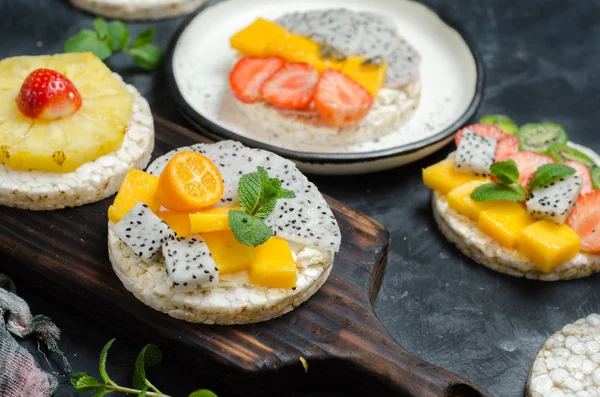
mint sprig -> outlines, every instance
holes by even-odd
[[[574,168],[561,164],[557,164],[553,163],[543,165],[536,170],[531,179],[528,186],[531,191],[534,191],[545,185],[548,185],[568,176],[575,174],[576,170]]]
[[[470,197],[475,201],[480,202],[488,201],[505,200],[518,202],[523,201],[527,198],[528,192],[518,181],[519,177],[519,172],[515,160],[509,160],[495,163],[490,166],[490,172],[500,183],[492,182],[479,186],[472,192]]]
[[[289,199],[295,197],[295,193],[291,190],[282,188],[280,179],[270,177],[266,169],[262,167],[258,167],[256,172],[246,174],[241,177],[238,186],[238,196],[242,210],[229,210],[229,224],[237,240],[243,244],[254,247],[262,244],[268,240],[273,235],[273,231],[262,221],[275,209],[278,199]]]
[[[131,37],[126,24],[120,21],[114,21],[107,23],[103,18],[98,18],[93,21],[94,31],[88,29],[84,29],[74,36],[70,37],[66,42],[63,50],[68,53],[73,52],[92,52],[99,58],[104,61],[113,55],[120,52],[126,52],[131,55],[134,63],[147,70],[155,70],[161,63],[164,56],[162,50],[152,43],[156,35],[156,28],[150,28],[140,33],[130,46]]]
[[[70,381],[75,390],[80,393],[93,392],[92,397],[101,397],[107,394],[117,392],[135,395],[142,397],[170,397],[157,389],[146,377],[146,366],[151,366],[159,364],[162,359],[162,353],[158,346],[151,344],[146,345],[138,355],[135,366],[133,380],[133,388],[125,387],[117,385],[109,376],[106,370],[106,366],[108,351],[116,339],[111,339],[104,347],[101,352],[99,360],[99,373],[104,382],[83,372],[79,372],[72,375]],[[218,397],[212,392],[202,388],[191,393],[188,397]]]

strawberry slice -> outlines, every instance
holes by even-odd
[[[594,190],[592,184],[591,173],[588,167],[578,162],[574,161],[568,161],[561,163],[571,167],[576,170],[576,175],[582,178],[582,184],[581,195],[585,195],[590,193]]]
[[[498,162],[507,160],[510,156],[519,152],[519,141],[517,136],[504,133],[503,131],[494,125],[482,124],[477,123],[465,127],[457,132],[455,140],[457,147],[462,137],[463,131],[466,129],[470,130],[482,136],[494,138],[498,140],[498,143],[495,155],[495,161]]]
[[[306,63],[288,63],[281,68],[267,79],[262,85],[260,89],[260,95],[268,102],[276,106],[286,109],[298,110],[307,108],[312,101],[314,92],[315,86],[319,77],[318,72],[310,65]]]
[[[43,68],[34,70],[26,77],[16,98],[17,107],[24,116],[34,119],[54,120],[66,117],[78,111],[82,105],[82,99],[80,94],[76,87],[65,75],[50,69]]]
[[[343,73],[332,69],[326,69],[320,76],[315,89],[314,96],[314,101],[317,111],[326,124],[333,126],[349,126],[355,124],[367,115],[370,110],[373,103],[373,98],[369,92],[361,85]]]
[[[239,100],[245,103],[252,103],[259,102],[263,99],[260,94],[260,88],[265,81],[286,63],[281,57],[245,57],[238,61],[230,73],[229,80],[231,89],[235,97]]]
[[[590,194],[580,196],[573,210],[567,220],[567,224],[577,233],[581,240],[581,250],[593,253],[600,253],[600,189]]]
[[[520,174],[519,181],[523,186],[527,187],[528,183],[535,172],[540,166],[547,164],[554,163],[554,161],[551,157],[532,152],[519,152],[508,157],[508,159],[511,159],[515,161]]]

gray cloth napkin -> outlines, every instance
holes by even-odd
[[[29,352],[18,344],[14,337],[23,338],[30,336],[34,336],[45,343],[49,351],[59,354],[62,358],[66,371],[70,373],[70,368],[65,356],[58,348],[57,343],[60,336],[60,331],[49,318],[41,315],[32,316],[28,306],[24,300],[17,296],[15,286],[11,279],[4,275],[0,274],[0,397],[44,397],[51,396],[56,390],[58,386],[58,381],[56,377],[43,371]]]

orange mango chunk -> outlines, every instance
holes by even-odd
[[[170,226],[172,230],[176,233],[178,237],[187,237],[193,234],[190,228],[190,214],[187,212],[165,211],[160,211],[157,215]]]
[[[478,180],[483,181],[487,180],[483,177],[479,177],[474,174],[459,172],[455,171],[455,163],[453,158],[449,158],[423,169],[422,175],[424,183],[429,188],[445,194],[458,187],[467,183]]]
[[[535,219],[530,216],[524,206],[517,202],[503,201],[481,212],[479,216],[477,225],[480,230],[492,238],[504,247],[511,248],[515,247],[517,241],[517,237],[520,231],[535,222]]]
[[[247,246],[241,243],[237,240],[232,232],[228,230],[205,233],[201,234],[205,241],[219,270],[220,275],[238,272],[249,268],[256,255],[256,248]]]
[[[343,63],[342,72],[349,76],[349,77],[363,86],[371,94],[373,98],[377,98],[379,90],[382,88],[386,77],[387,69],[387,65],[384,61],[380,66],[372,65],[362,66],[362,64],[366,59],[362,57],[350,57]]]
[[[192,233],[202,233],[226,230],[230,230],[228,214],[230,210],[238,210],[242,208],[238,206],[234,206],[228,207],[213,208],[189,214],[189,221]]]
[[[251,264],[249,272],[250,280],[253,284],[259,285],[271,288],[292,288],[296,286],[297,277],[296,274],[296,264],[293,258],[291,250],[286,240],[277,237],[273,237],[263,244],[256,247],[256,255]]]
[[[245,55],[258,56],[266,56],[265,49],[270,41],[288,33],[284,28],[273,22],[260,18],[259,18],[251,24],[230,38],[230,43],[232,48],[237,50]]]
[[[153,212],[157,213],[160,207],[160,204],[157,196],[157,192],[159,177],[147,173],[136,169],[130,169],[121,185],[112,205],[108,208],[108,217],[112,222],[117,223],[140,201],[144,202]]]
[[[473,181],[455,188],[447,194],[448,207],[457,212],[472,219],[477,220],[482,211],[500,203],[496,201],[479,202],[472,200],[470,196],[474,189],[485,183],[491,182],[491,180],[485,181]]]

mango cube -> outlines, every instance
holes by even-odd
[[[230,210],[239,210],[240,206],[235,206],[231,207],[226,207],[214,208],[191,214],[189,214],[189,221],[192,233],[202,233],[226,230],[230,230],[228,214]]]
[[[457,187],[473,181],[486,181],[484,177],[477,176],[474,174],[459,172],[455,171],[455,163],[453,158],[450,158],[423,169],[423,180],[426,186],[443,194],[445,194]]]
[[[283,58],[289,62],[304,62],[309,64],[315,68],[319,73],[327,68],[341,70],[344,63],[330,59],[324,59],[320,57],[319,44],[309,38],[302,36],[287,33],[289,34],[275,38],[268,43],[265,49],[265,55],[278,56]]]
[[[207,233],[203,233],[202,236],[207,244],[214,260],[219,269],[219,274],[222,275],[248,269],[253,261],[256,255],[257,248],[247,246],[239,242],[235,237],[233,232],[225,230]]]
[[[459,213],[472,219],[477,220],[482,211],[500,203],[496,201],[478,202],[473,200],[470,196],[474,189],[483,184],[491,182],[491,180],[486,180],[484,181],[473,181],[457,187],[450,191],[447,195],[448,204],[449,208]]]
[[[183,237],[187,237],[193,234],[190,227],[190,214],[186,212],[164,211],[160,211],[157,215],[170,226],[172,230],[176,232],[177,236]]]
[[[387,69],[387,65],[384,61],[380,66],[372,65],[362,66],[362,64],[366,59],[362,57],[350,57],[343,63],[342,72],[349,76],[349,77],[363,86],[371,94],[373,98],[377,97],[379,91],[383,85],[386,77]]]
[[[580,238],[570,227],[564,224],[558,225],[550,221],[542,220],[532,224],[525,228],[519,233],[517,241],[517,249],[531,260],[542,272],[547,273],[551,271],[558,266],[570,260],[576,256],[580,249]]]
[[[237,50],[245,55],[260,56],[266,55],[265,50],[269,42],[276,38],[287,34],[287,32],[284,28],[273,22],[260,18],[257,19],[257,20],[247,27],[231,37],[230,42],[232,48]]]
[[[158,186],[159,177],[136,169],[130,169],[127,174],[121,185],[112,205],[108,208],[108,217],[112,222],[117,223],[140,201],[144,202],[153,212],[157,213],[160,207],[160,204],[156,194]]]
[[[292,288],[296,286],[296,265],[290,248],[286,240],[274,237],[256,248],[256,255],[250,267],[249,273],[250,277],[250,281],[254,284],[272,288]]]
[[[512,248],[516,245],[517,237],[520,231],[535,222],[535,219],[530,216],[526,210],[520,203],[508,201],[503,201],[481,212],[479,216],[477,225],[479,229],[499,243],[499,244],[508,248]]]

